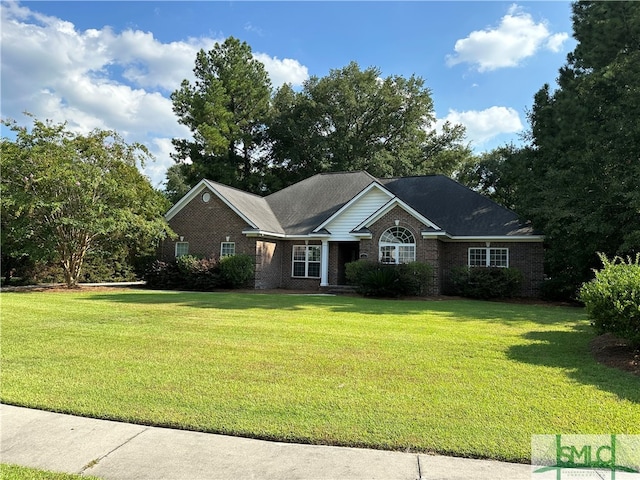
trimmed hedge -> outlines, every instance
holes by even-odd
[[[254,274],[254,259],[248,255],[239,254],[234,256],[226,257],[221,260],[214,258],[200,258],[190,255],[185,255],[169,262],[165,262],[158,260],[152,263],[145,273],[144,278],[150,288],[176,289],[187,290],[208,291],[220,288],[241,288],[247,286]]]
[[[366,260],[360,260],[346,264],[346,276],[348,283],[355,286],[357,292],[365,296],[382,297],[398,297],[403,296],[426,295],[431,287],[433,279],[433,267],[427,263],[414,262],[406,264],[395,265],[383,264]]]
[[[581,287],[580,298],[585,304],[589,316],[595,329],[598,334],[611,333],[628,340],[634,345],[640,347],[640,252],[633,261],[629,256],[626,261],[619,256],[610,261],[603,253],[599,255],[604,268],[595,271],[595,278]]]
[[[508,298],[517,296],[521,290],[522,281],[523,277],[520,271],[514,268],[488,267],[459,267],[451,270],[449,281],[451,293],[455,295],[478,299],[485,299]]]

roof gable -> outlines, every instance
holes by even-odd
[[[395,197],[377,182],[373,182],[344,205],[314,230],[314,233],[326,229],[332,234],[332,239],[339,240],[353,240],[352,232],[357,225],[361,223],[364,219],[369,217]]]
[[[369,227],[379,219],[397,206],[401,208],[418,220],[431,230],[440,232],[441,228],[423,215],[407,204],[401,199],[397,197],[393,197],[392,199],[357,226],[354,230],[359,230],[366,227]]]
[[[348,173],[338,173],[318,174],[265,197],[273,212],[280,222],[285,233],[289,235],[308,235],[321,226],[339,210],[372,183],[377,180],[366,172],[350,172]]]
[[[208,191],[213,194],[218,198],[252,228],[259,230],[271,231],[275,233],[281,233],[282,229],[273,213],[266,202],[262,197],[221,184],[209,180],[203,179],[178,201],[165,215],[166,220],[170,220],[190,202],[205,191]]]
[[[168,210],[165,214],[165,218],[168,222],[189,203],[195,198],[199,195],[203,193],[207,189],[207,181],[204,179],[200,181],[193,187]]]

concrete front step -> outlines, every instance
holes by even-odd
[[[325,287],[320,287],[320,289],[323,293],[336,294],[352,294],[356,292],[355,287],[348,285],[330,285]]]

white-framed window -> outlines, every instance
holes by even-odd
[[[221,242],[221,249],[220,258],[222,258],[235,255],[235,242]]]
[[[292,273],[292,277],[320,278],[320,269],[321,249],[321,245],[293,245]]]
[[[477,247],[474,248],[469,248],[468,253],[468,263],[469,267],[500,267],[505,268],[509,267],[509,248]]]
[[[188,255],[189,251],[189,244],[188,242],[180,241],[181,242],[176,242],[175,247],[175,257],[177,258],[181,256]]]
[[[409,263],[415,261],[416,255],[416,249],[415,238],[409,230],[403,227],[396,226],[388,229],[381,235],[379,243],[379,259],[381,263],[394,264]]]

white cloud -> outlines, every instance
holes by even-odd
[[[152,33],[139,31],[127,30],[118,35],[114,35],[110,30],[105,29],[109,37],[109,51],[113,57],[114,61],[124,67],[123,77],[129,81],[141,87],[155,88],[159,87],[168,91],[177,89],[184,78],[192,77],[192,71],[197,52],[201,49],[210,50],[218,40],[206,38],[193,38],[183,41],[164,44],[155,39]]]
[[[254,57],[265,65],[265,68],[269,74],[273,87],[278,87],[286,83],[290,83],[295,86],[301,85],[309,76],[307,67],[301,64],[296,60],[286,58],[281,60],[276,57],[272,57],[263,53],[255,53]]]
[[[560,52],[564,43],[570,36],[565,32],[554,34],[548,38],[546,43],[546,47],[553,52],[556,53]]]
[[[167,170],[175,163],[171,157],[170,154],[175,152],[170,138],[163,138],[155,137],[147,145],[150,152],[154,157],[156,161],[145,164],[143,168],[143,173],[151,179],[158,179],[158,182],[153,182],[154,186],[158,186],[165,183]]]
[[[475,146],[480,146],[499,135],[507,133],[513,134],[519,132],[523,129],[523,125],[520,119],[518,112],[512,108],[500,106],[493,106],[484,110],[457,111],[452,109],[448,113],[446,117],[437,121],[437,126],[440,127],[447,121],[453,124],[463,124],[466,128],[466,138]]]
[[[216,42],[223,39],[194,38],[164,44],[150,33],[137,30],[126,30],[119,33],[106,26],[100,29],[79,30],[71,23],[58,18],[41,14],[15,2],[3,2],[1,10],[1,47],[2,117],[14,119],[21,123],[30,123],[22,114],[26,110],[41,119],[50,119],[57,122],[67,121],[70,129],[86,132],[96,128],[117,130],[127,142],[138,142],[146,145],[158,160],[143,169],[154,185],[159,186],[164,180],[166,168],[173,164],[171,137],[189,137],[189,130],[178,123],[168,94],[178,88],[183,78],[193,79],[192,71],[197,51],[211,49]],[[261,53],[254,55],[264,63],[275,87],[287,82],[299,85],[308,77],[307,68],[295,60],[277,58]]]
[[[474,31],[465,38],[457,40],[454,47],[455,54],[447,56],[447,65],[452,66],[462,63],[468,63],[475,66],[480,72],[489,71],[501,68],[518,66],[525,59],[532,56],[543,47],[557,53],[568,38],[568,33],[551,33],[545,21],[536,23],[530,14],[524,12],[516,5],[512,5],[508,12],[501,20],[497,27]]]

